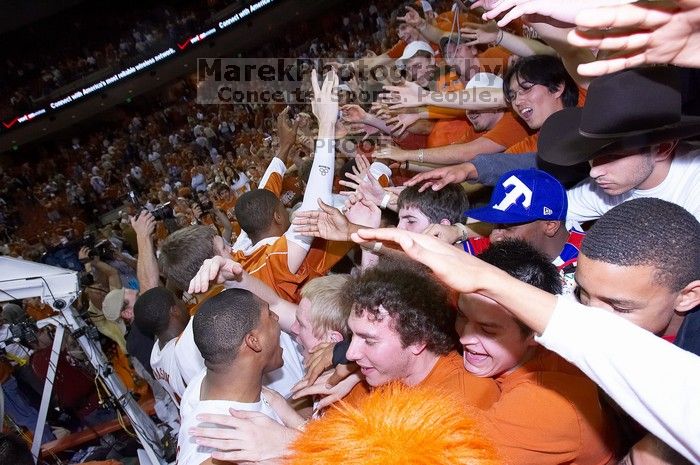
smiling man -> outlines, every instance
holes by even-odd
[[[348,297],[354,303],[348,321],[352,336],[352,341],[346,355],[348,359],[357,363],[364,378],[343,400],[353,405],[365,396],[371,388],[397,380],[409,386],[428,386],[437,390],[444,390],[458,394],[465,405],[485,409],[496,400],[496,384],[490,379],[477,377],[465,371],[462,367],[461,357],[455,350],[454,314],[450,308],[446,291],[424,271],[411,262],[397,260],[396,262],[382,262],[349,282],[346,288]]]
[[[569,463],[584,465],[602,465],[613,463],[615,441],[599,400],[596,385],[572,365],[558,355],[543,348],[534,339],[534,333],[495,301],[477,294],[461,294],[459,302],[459,314],[456,325],[464,351],[464,368],[471,374],[496,381],[500,391],[500,397],[485,413],[487,435],[493,440],[502,455],[513,465],[523,464],[554,465]],[[545,256],[523,241],[509,239],[494,244],[478,257],[522,281],[554,294],[562,292],[556,269]]]

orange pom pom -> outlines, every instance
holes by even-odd
[[[480,431],[477,411],[470,412],[458,407],[460,403],[454,394],[421,388],[410,388],[400,384],[391,384],[376,389],[355,408],[343,403],[332,409],[321,419],[309,423],[304,433],[291,445],[292,453],[285,462],[290,465],[336,465],[340,464],[375,465],[501,465],[495,447]]]

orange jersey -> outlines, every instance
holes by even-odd
[[[311,248],[299,269],[296,273],[290,273],[288,266],[288,246],[286,236],[264,239],[249,249],[236,251],[231,254],[232,259],[236,261],[252,276],[256,277],[269,286],[281,297],[291,302],[298,303],[300,299],[299,290],[310,279],[324,275],[349,251],[353,244],[342,242],[319,240],[314,241]]]

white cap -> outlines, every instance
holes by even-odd
[[[435,53],[431,46],[427,42],[421,41],[413,41],[406,46],[403,53],[401,57],[396,60],[396,64],[401,66],[405,66],[405,61],[413,57],[417,52],[422,51],[428,52],[433,57]]]
[[[428,12],[433,11],[433,9],[430,3],[426,0],[421,0],[421,3],[423,11],[427,13]]]
[[[481,72],[473,76],[466,85],[466,88],[488,88],[492,89],[499,90],[503,89],[503,79],[493,73]]]

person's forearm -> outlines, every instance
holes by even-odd
[[[534,153],[516,154],[493,153],[481,153],[472,159],[470,162],[474,169],[474,175],[471,179],[485,185],[494,185],[503,173],[516,169],[521,169],[536,168],[536,156]]]
[[[452,165],[469,161],[479,154],[484,153],[491,153],[501,151],[504,147],[484,137],[480,137],[470,142],[419,150],[413,150],[405,151],[401,161],[408,161],[446,165]]]
[[[559,297],[556,307],[543,333],[535,339],[545,347],[557,353],[575,365],[604,390],[626,412],[650,432],[694,463],[700,463],[700,444],[697,440],[700,429],[700,406],[693,395],[688,394],[700,391],[700,357],[676,346],[610,311],[584,306],[570,299]],[[524,294],[522,301],[527,302],[530,296]],[[592,334],[596,338],[592,344]]]
[[[319,121],[319,137],[316,142],[316,148],[310,173],[299,212],[317,209],[319,199],[328,205],[332,205],[332,191],[335,168],[335,121]],[[287,239],[288,249],[287,260],[288,268],[291,273],[296,273],[300,267],[309,251],[313,238],[296,232],[290,227],[284,234]]]
[[[490,265],[483,265],[489,269],[473,278],[478,280],[478,293],[497,302],[538,334],[544,332],[557,304],[557,297],[512,277],[507,273]]]
[[[419,31],[424,38],[429,42],[439,44],[442,38],[449,35],[448,33],[430,23],[425,21],[423,25],[419,29]]]
[[[359,59],[349,63],[349,64],[358,74],[362,75],[366,75],[375,67],[385,65],[393,62],[395,60],[390,57],[385,53],[374,57],[363,57]]]
[[[137,266],[137,276],[140,293],[159,286],[159,269],[152,241],[150,237],[143,237],[137,236],[138,255]]]
[[[595,57],[589,49],[577,47],[570,44],[567,39],[568,34],[573,28],[558,27],[544,22],[529,23],[537,33],[539,37],[552,47],[561,58],[566,70],[578,85],[583,88],[587,88],[591,80],[591,77],[582,76],[577,72],[578,65],[595,61]]]
[[[223,284],[228,288],[236,288],[248,290],[267,303],[272,311],[279,317],[279,323],[282,330],[289,333],[296,318],[296,305],[288,302],[283,299],[269,286],[262,281],[246,272],[242,273],[240,281],[227,281]]]
[[[516,55],[521,57],[525,57],[535,55],[544,55],[557,56],[557,52],[551,47],[537,40],[523,37],[512,34],[506,31],[503,31],[503,36],[499,45]]]
[[[91,263],[100,273],[107,277],[109,286],[111,290],[122,288],[121,280],[118,272],[115,268],[108,264],[100,260],[96,260]]]
[[[387,134],[391,134],[391,128],[387,126],[384,120],[375,115],[367,113],[367,119],[363,122],[370,126],[374,127]]]

